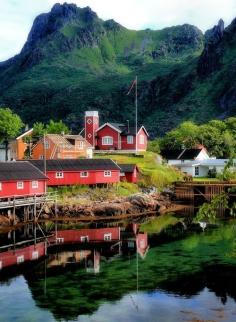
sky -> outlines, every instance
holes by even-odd
[[[102,19],[113,19],[129,29],[144,29],[148,28],[157,29],[185,23],[189,23],[198,27],[203,31],[207,30],[217,23],[220,18],[224,20],[227,26],[236,16],[236,0],[71,0],[70,2],[76,3],[80,7],[90,6]],[[47,0],[0,0],[0,61],[3,61],[19,53],[26,40],[34,19],[38,14],[49,11],[53,4],[57,2],[63,3],[65,0],[61,1]]]

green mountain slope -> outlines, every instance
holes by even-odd
[[[112,20],[102,21],[89,7],[81,9],[71,4],[56,4],[49,13],[40,15],[36,18],[25,45],[20,54],[7,61],[0,64],[0,104],[9,106],[22,116],[24,121],[31,124],[35,121],[48,121],[49,118],[62,119],[73,129],[82,128],[84,111],[88,109],[98,109],[103,120],[118,121],[134,120],[133,95],[127,96],[126,93],[133,78],[138,74],[139,84],[138,94],[139,104],[139,119],[148,129],[152,136],[163,133],[185,119],[205,121],[211,118],[234,113],[229,97],[227,81],[233,78],[228,73],[229,66],[235,60],[234,47],[235,42],[229,31],[223,31],[217,42],[211,43],[218,29],[208,33],[209,40],[204,49],[204,37],[200,30],[190,25],[177,26],[158,31],[148,30],[136,31],[127,29]],[[208,68],[208,60],[213,58],[223,40],[224,48],[214,67],[210,65],[209,73],[202,72]],[[206,52],[206,46],[211,47]]]

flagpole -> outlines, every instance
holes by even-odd
[[[137,77],[136,75],[135,82],[136,85],[135,90],[135,134],[136,132],[135,139],[136,137],[135,144],[135,152],[137,155],[137,120],[138,122],[137,118],[138,108],[137,91]]]

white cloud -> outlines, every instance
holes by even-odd
[[[112,18],[126,27],[133,29],[140,29],[149,28],[160,29],[168,26],[186,23],[194,24],[204,31],[216,24],[219,19],[223,18],[228,25],[236,15],[236,0],[141,0],[68,0],[68,2],[73,2],[81,7],[90,6],[103,19],[108,19]],[[52,0],[0,0],[0,61],[10,57],[20,51],[26,39],[34,18],[40,13],[49,11],[52,5],[56,2],[62,3],[66,0],[60,0],[56,1]]]

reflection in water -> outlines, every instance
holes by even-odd
[[[157,228],[158,234],[152,231],[147,238],[146,230],[150,226],[129,225],[121,227],[112,227],[93,229],[67,230],[59,230],[57,236],[59,244],[51,242],[46,258],[31,265],[20,275],[14,279],[1,273],[0,296],[1,310],[0,321],[93,321],[127,321],[131,322],[142,321],[174,322],[185,321],[236,321],[236,287],[235,283],[236,269],[235,229],[233,224],[226,224],[214,229],[207,228],[203,233],[199,225],[195,232],[185,229],[178,219],[176,225],[163,226],[162,232]],[[173,222],[170,218],[166,220]]]

